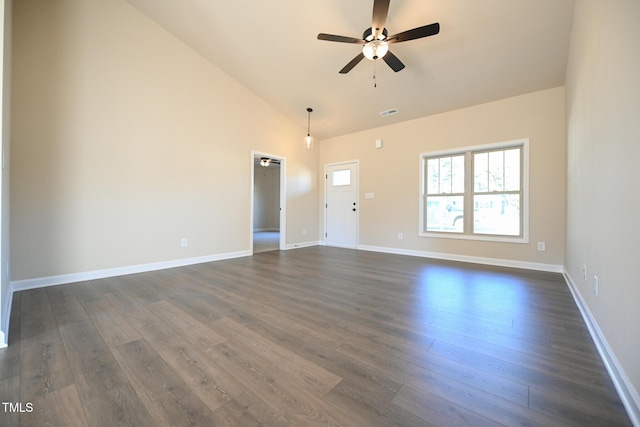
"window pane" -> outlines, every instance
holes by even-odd
[[[447,194],[451,193],[451,157],[440,158],[440,193],[444,193]]]
[[[345,186],[350,185],[351,171],[349,168],[344,170],[339,170],[333,171],[332,176],[332,186]]]
[[[464,193],[464,189],[465,171],[464,172],[465,164],[465,160],[464,155],[452,157],[452,193]]]
[[[463,233],[464,215],[463,196],[429,196],[426,200],[426,207],[425,211],[426,219],[426,231],[436,231],[458,233]]]
[[[495,151],[489,153],[489,191],[503,191],[504,187],[504,151]]]
[[[427,176],[427,194],[439,194],[439,159],[429,159],[427,163],[427,168],[426,172]]]
[[[473,232],[479,234],[487,234],[511,236],[520,236],[520,195],[516,194],[500,194],[498,195],[478,195],[474,196]]]
[[[510,149],[505,151],[504,161],[505,163],[505,182],[504,186],[506,191],[520,191],[520,148],[515,149]]]
[[[479,153],[474,155],[474,192],[484,192],[488,191],[488,153]]]

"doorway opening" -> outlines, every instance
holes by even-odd
[[[286,240],[286,213],[285,205],[286,201],[285,182],[286,159],[276,155],[253,151],[251,162],[252,170],[251,202],[252,210],[251,215],[250,246],[254,254],[264,252],[284,249]]]

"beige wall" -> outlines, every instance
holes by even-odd
[[[170,35],[123,0],[34,0],[15,3],[12,122],[11,231],[12,280],[22,280],[250,250],[252,149],[287,158],[287,244],[306,241],[303,228],[318,233],[317,182],[317,151],[308,151],[303,147],[304,121],[293,123],[245,88]],[[180,238],[188,238],[188,248],[180,248]]]
[[[0,99],[1,136],[2,140],[0,146],[5,161],[1,171],[0,180],[0,219],[1,238],[0,247],[0,346],[6,344],[10,307],[10,293],[9,267],[10,259],[9,253],[10,217],[10,189],[9,185],[10,181],[10,97],[11,89],[10,85],[11,79],[11,0],[0,0],[0,26],[0,46],[2,46],[2,65],[0,69],[1,94]]]
[[[640,179],[640,28],[640,2],[633,0],[616,1],[584,0],[577,3],[566,83],[567,94],[568,165],[567,253],[565,267],[628,379],[635,389],[636,406],[639,411],[640,369],[640,282],[636,269],[640,256],[640,227],[639,223],[640,201],[638,186]],[[599,291],[597,297],[593,292],[593,275],[599,277]],[[582,267],[587,264],[587,280],[583,279]]]
[[[370,130],[322,141],[320,153],[320,164],[324,164],[356,159],[360,160],[360,209],[359,244],[397,250],[428,252],[465,257],[479,257],[555,266],[562,266],[564,255],[565,181],[565,143],[564,88],[557,88]],[[420,168],[419,153],[514,140],[521,138],[530,138],[530,244],[504,243],[419,237]],[[546,242],[546,252],[537,251],[537,241]],[[375,139],[383,138],[383,149],[375,149]],[[364,199],[364,192],[374,193],[374,199]],[[397,239],[398,233],[403,233],[403,241]]]

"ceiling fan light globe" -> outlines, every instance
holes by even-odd
[[[373,41],[366,43],[363,48],[363,53],[366,58],[370,60],[376,60],[381,58],[385,56],[388,51],[388,42],[381,40],[373,40]]]

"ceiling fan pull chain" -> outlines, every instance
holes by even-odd
[[[374,72],[373,76],[374,84],[374,88],[377,88],[377,83],[376,76],[377,72],[376,61],[374,61]]]

